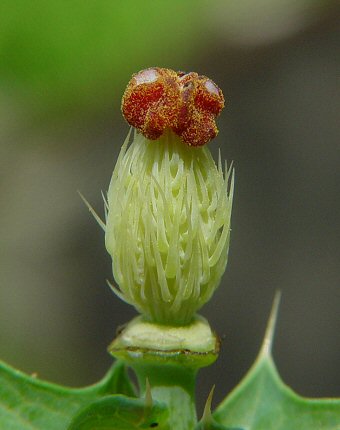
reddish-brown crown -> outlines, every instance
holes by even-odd
[[[218,130],[216,126],[215,119],[224,107],[224,98],[222,92],[216,84],[208,78],[193,72],[189,73],[177,72],[169,69],[153,67],[134,74],[127,86],[122,99],[122,112],[128,123],[136,128],[146,137],[153,140],[159,138],[167,128],[173,130],[188,146],[201,146],[207,143],[218,134]]]

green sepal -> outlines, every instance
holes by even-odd
[[[144,399],[139,399],[118,395],[114,395],[102,399],[92,404],[79,413],[74,419],[67,430],[122,430],[145,429],[170,430],[167,423],[168,411],[165,405],[161,403],[153,401],[152,405],[148,405]]]
[[[200,368],[210,365],[217,359],[220,346],[220,341],[218,337],[211,328],[207,320],[201,316],[195,315],[190,324],[183,326],[179,326],[163,325],[148,321],[142,316],[136,317],[128,323],[111,344],[108,349],[109,353],[116,358],[125,362],[128,364],[155,365],[159,366],[173,364],[171,365],[198,370]]]
[[[272,357],[271,350],[279,300],[279,295],[275,300],[262,348],[254,364],[242,381],[218,407],[212,415],[217,422],[226,426],[243,427],[250,430],[340,430],[340,399],[309,399],[299,396],[282,381],[277,371]]]
[[[110,394],[118,393],[133,396],[135,391],[128,378],[124,364],[117,361],[102,380],[94,385],[78,389],[68,388],[39,380],[35,377],[27,375],[15,369],[0,361],[0,429],[21,430],[65,430],[75,414],[88,405]]]

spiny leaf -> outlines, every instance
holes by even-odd
[[[215,388],[215,386],[214,384],[208,396],[204,409],[202,420],[204,423],[208,423],[212,420],[211,409],[212,400]]]
[[[113,395],[100,400],[92,404],[79,413],[72,422],[67,430],[123,430],[146,429],[170,430],[167,424],[168,411],[165,405],[158,402],[153,402],[154,405],[146,404],[145,399],[139,399],[118,395]]]
[[[64,430],[75,414],[86,406],[109,394],[120,393],[133,396],[134,390],[127,376],[125,368],[121,362],[117,362],[99,383],[85,388],[77,389],[68,388],[45,382],[16,370],[0,361],[0,429],[7,430]]]
[[[223,425],[216,422],[212,416],[211,411],[211,406],[215,385],[214,385],[211,390],[208,396],[205,406],[202,418],[195,428],[195,430],[243,430],[243,429],[226,427]]]
[[[340,430],[340,399],[309,399],[299,396],[282,381],[276,369],[271,353],[275,325],[280,297],[277,294],[274,303],[261,350],[254,364],[242,381],[217,408],[213,415],[214,419],[219,423],[228,426],[241,427],[248,430]]]

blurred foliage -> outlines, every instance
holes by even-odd
[[[132,0],[120,1],[103,0],[95,2],[81,0],[50,2],[39,0],[32,2],[25,0],[3,0],[0,9],[1,20],[0,33],[0,77],[4,90],[19,91],[39,109],[48,106],[52,109],[94,109],[105,100],[119,99],[121,92],[119,88],[136,69],[151,66],[157,57],[159,67],[180,64],[183,57],[190,54],[193,46],[198,47],[198,13],[191,13],[195,8],[196,1],[149,2]]]
[[[294,33],[320,15],[320,11],[330,5],[332,1],[308,0],[264,0],[254,3],[234,0],[226,2],[217,0],[210,4],[202,0],[171,1],[129,0],[122,1],[102,0],[94,2],[77,0],[56,2],[17,0],[2,0],[0,8],[0,93],[11,96],[19,95],[29,106],[29,111],[61,113],[95,111],[103,105],[119,101],[123,86],[132,73],[154,65],[175,68],[181,68],[210,49],[209,44],[217,38],[234,43],[256,45],[273,42]]]

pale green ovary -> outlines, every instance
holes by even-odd
[[[106,229],[106,246],[113,259],[113,273],[124,299],[135,306],[139,311],[154,320],[162,323],[183,324],[189,322],[194,313],[209,299],[219,282],[226,265],[229,242],[233,184],[233,175],[230,168],[224,175],[220,162],[217,168],[207,148],[191,148],[186,146],[174,134],[168,134],[157,141],[149,141],[142,136],[137,134],[129,148],[127,140],[123,146],[113,174],[108,194],[108,211]],[[230,177],[231,181],[229,193],[228,188]]]

